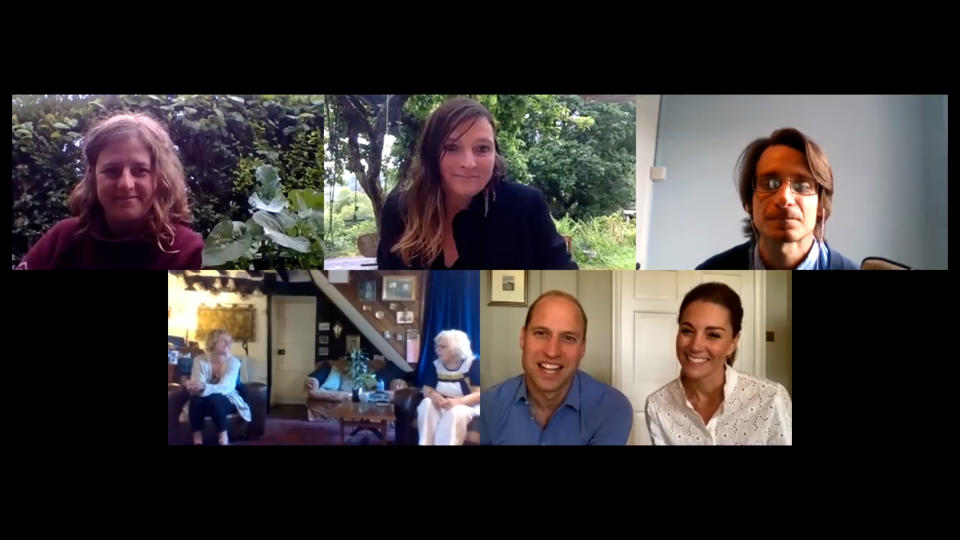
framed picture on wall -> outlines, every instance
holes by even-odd
[[[346,350],[348,353],[361,348],[361,340],[360,335],[346,335]]]
[[[318,356],[324,357],[329,356],[329,348],[327,347],[319,347],[318,350]]]
[[[328,345],[329,343],[329,336],[327,335],[318,335],[318,344],[323,345]]]
[[[416,295],[417,275],[385,275],[383,278],[383,285],[382,300],[389,301],[412,301],[416,299]]]
[[[360,302],[375,302],[377,299],[377,282],[375,279],[361,278],[357,280],[357,295]]]
[[[527,280],[528,272],[525,270],[493,270],[489,272],[490,279],[489,290],[489,298],[488,305],[513,306],[526,306],[528,302],[527,295]]]

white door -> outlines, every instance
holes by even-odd
[[[629,398],[634,410],[634,423],[629,444],[650,444],[644,412],[646,398],[655,391],[678,376],[680,370],[675,350],[675,340],[678,327],[676,322],[680,303],[687,292],[700,283],[715,281],[725,283],[739,293],[744,309],[744,318],[735,366],[739,371],[754,374],[758,352],[762,355],[763,343],[756,339],[764,333],[757,328],[755,313],[764,313],[763,307],[757,307],[756,300],[763,301],[764,295],[754,288],[763,283],[762,272],[744,271],[644,271],[616,271],[614,275],[615,329],[615,350],[613,370],[613,383]]]
[[[308,374],[313,371],[316,357],[315,340],[316,298],[304,296],[274,296],[272,300],[271,324],[272,328],[272,379],[271,404],[291,404],[304,405],[306,398],[304,383]]]

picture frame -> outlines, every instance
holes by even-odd
[[[416,299],[417,287],[417,275],[383,275],[382,300],[387,301],[413,301]]]
[[[522,307],[528,305],[528,270],[490,270],[489,275],[489,296],[488,305],[499,306],[511,306]]]
[[[319,347],[318,350],[318,356],[324,357],[329,356],[329,348],[327,347]]]
[[[360,302],[375,302],[377,299],[377,279],[361,278],[357,280],[357,297]]]
[[[318,335],[318,344],[321,345],[329,345],[329,336],[327,335]]]
[[[197,308],[197,321],[196,338],[200,341],[204,340],[207,334],[213,330],[224,329],[230,333],[234,340],[238,342],[247,340],[251,341],[255,340],[255,309],[253,305],[233,305],[221,306],[219,304],[215,307],[201,306]]]
[[[346,352],[349,353],[355,350],[359,350],[361,347],[361,339],[360,335],[346,335]]]

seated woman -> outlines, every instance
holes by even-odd
[[[542,193],[535,188],[506,180],[506,162],[499,153],[491,113],[471,99],[457,98],[442,104],[428,119],[420,137],[409,190],[392,193],[385,202],[382,215],[377,260],[380,269],[577,269],[567,250],[565,241],[558,233]]]
[[[480,372],[479,361],[474,357],[468,336],[460,330],[444,330],[435,337],[435,351],[438,358],[427,366],[423,386],[424,398],[417,408],[419,439],[419,445],[462,445],[466,436],[468,423],[480,413]]]
[[[195,445],[202,444],[202,433],[206,416],[211,416],[218,433],[218,441],[221,446],[229,444],[227,428],[227,415],[234,413],[239,414],[245,421],[250,422],[252,418],[250,408],[236,390],[241,364],[239,359],[229,353],[233,337],[225,330],[216,330],[209,333],[206,342],[206,355],[197,357],[194,361],[190,380],[186,384],[186,389],[192,395],[181,414],[181,422],[189,420]]]
[[[101,269],[112,268],[135,269],[200,270],[204,243],[202,237],[188,227],[192,221],[183,169],[170,136],[160,123],[144,113],[121,113],[98,122],[84,136],[83,151],[87,162],[86,173],[71,193],[68,205],[72,217],[59,222],[44,234],[23,258],[17,269]]]
[[[787,390],[778,383],[735,371],[733,366],[743,318],[743,309],[738,294],[723,283],[703,283],[688,292],[681,303],[678,318],[679,329],[676,339],[676,352],[681,368],[681,376],[651,394],[646,401],[647,426],[654,445],[792,445],[792,402]]]

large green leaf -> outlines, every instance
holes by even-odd
[[[288,192],[288,197],[291,203],[292,209],[296,212],[307,209],[318,210],[322,212],[323,208],[323,193],[314,189],[308,188],[303,189],[293,189]]]
[[[263,200],[274,200],[278,195],[282,195],[281,190],[280,178],[275,168],[270,165],[262,165],[256,169],[257,187],[256,191]]]
[[[253,214],[254,221],[263,227],[264,234],[271,240],[280,245],[302,253],[308,253],[310,250],[310,241],[302,237],[292,237],[283,232],[283,227],[279,220],[273,215],[268,212],[260,210]]]
[[[281,226],[282,230],[289,230],[297,225],[297,219],[293,215],[286,211],[283,211],[278,213],[274,214]]]
[[[260,197],[258,193],[254,193],[248,200],[251,207],[258,211],[266,211],[274,213],[279,213],[287,206],[288,202],[283,196],[279,194],[273,199],[268,202],[264,202]]]
[[[297,189],[289,191],[289,198],[291,203],[291,207],[300,219],[307,220],[314,224],[318,231],[322,234],[323,228],[323,196],[322,192],[309,188]]]
[[[213,229],[206,239],[202,257],[204,267],[216,267],[237,259],[245,255],[251,246],[253,239],[249,234],[244,234],[234,241],[234,230],[242,230],[244,224],[242,222],[220,221]]]

